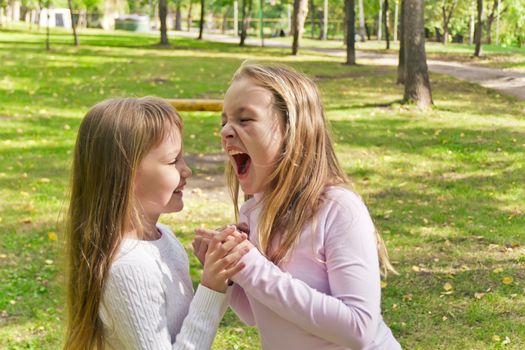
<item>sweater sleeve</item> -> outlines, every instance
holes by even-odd
[[[203,286],[199,286],[185,318],[180,332],[173,343],[168,329],[166,313],[166,303],[160,277],[145,266],[123,265],[112,266],[105,289],[103,307],[105,316],[111,320],[110,329],[112,336],[118,338],[125,349],[136,350],[165,350],[172,349],[181,350],[210,349],[212,343],[221,318],[227,306],[227,299],[226,294],[215,292]]]
[[[234,284],[231,289],[232,289],[231,296],[230,305],[233,310],[240,318],[244,323],[250,326],[255,326],[255,321],[250,303],[242,287],[236,284]]]
[[[242,258],[247,267],[233,277],[234,281],[244,288],[245,292],[285,319],[297,325],[312,334],[337,344],[354,349],[362,349],[372,342],[380,320],[380,283],[375,230],[367,210],[363,203],[356,197],[342,204],[333,201],[324,226],[324,249],[326,261],[326,268],[331,295],[324,294],[312,288],[304,282],[291,276],[269,261],[255,248]]]

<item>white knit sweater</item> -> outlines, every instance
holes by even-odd
[[[194,297],[189,271],[188,257],[183,247],[168,228],[162,225],[157,225],[162,237],[155,241],[145,241],[125,239],[120,247],[117,257],[111,266],[103,296],[99,314],[104,326],[106,348],[118,350],[150,349],[159,350],[169,349],[200,350],[210,349],[221,318],[228,304],[227,294],[216,292],[200,285]]]

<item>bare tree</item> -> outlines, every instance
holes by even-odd
[[[365,42],[365,30],[366,32],[365,25],[366,25],[365,22],[364,7],[363,0],[359,0],[359,25],[360,23],[359,29],[359,33],[361,40],[361,42]],[[369,36],[368,39],[370,40]]]
[[[182,23],[181,0],[180,0],[176,3],[175,22],[175,30],[181,31],[182,29]]]
[[[323,22],[322,33],[322,40],[327,40],[328,26],[328,0],[324,0],[323,7],[323,19],[322,24]]]
[[[398,58],[398,67],[397,74],[398,72],[397,83],[400,84],[405,84],[405,38],[404,34],[405,28],[405,4],[406,6],[405,0],[400,0],[400,26],[399,30],[400,34],[399,33],[400,44]]]
[[[70,15],[72,28],[74,40],[74,44],[75,46],[79,46],[79,42],[78,37],[76,30],[76,24],[74,20],[73,11],[72,1],[70,0],[68,0],[68,6],[70,11]],[[48,10],[49,12],[49,9]]]
[[[205,12],[205,0],[201,0],[201,11],[199,27],[199,34],[198,38],[200,41],[203,37],[204,20]]]
[[[404,20],[405,58],[405,80],[404,99],[405,103],[415,103],[418,107],[423,109],[428,107],[433,104],[428,73],[428,69],[426,60],[425,45],[424,18],[424,0],[404,0],[405,4]]]
[[[253,0],[243,0],[242,2],[241,17],[242,15],[241,24],[240,42],[239,45],[244,47],[251,15],[252,10]]]
[[[169,43],[167,33],[167,26],[166,22],[167,16],[167,0],[159,0],[159,9],[160,31],[160,44],[163,45],[168,45]]]
[[[384,0],[383,9],[383,24],[385,28],[386,50],[390,49],[390,37],[389,24],[390,20],[389,15],[389,4],[388,0]]]
[[[475,45],[475,49],[474,56],[476,57],[480,57],[482,53],[482,46],[481,48],[482,42],[483,20],[483,0],[477,0],[477,19],[474,37]]]
[[[500,6],[504,0],[494,0],[493,5],[491,11],[487,17],[486,36],[486,43],[491,45],[492,41],[492,26],[495,19],[497,18],[498,14],[498,2],[500,2]],[[508,7],[504,7],[500,12],[500,15],[506,11]]]
[[[308,10],[308,0],[294,0],[292,20],[293,43],[292,44],[292,55],[297,55],[299,47],[299,41],[302,35],[304,28],[304,23],[307,16]]]
[[[346,65],[356,65],[355,42],[355,0],[345,0],[345,15],[347,35],[346,36],[347,56]]]
[[[189,0],[189,7],[187,17],[187,31],[189,32],[191,30],[192,24],[192,10],[193,0]]]
[[[441,5],[443,20],[443,44],[446,45],[447,43],[448,36],[449,32],[449,24],[452,17],[455,9],[457,5],[457,0],[442,0],[442,7]]]

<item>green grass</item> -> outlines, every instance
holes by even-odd
[[[0,281],[0,349],[59,349],[64,318],[60,248],[61,233],[60,216],[65,207],[71,151],[81,117],[93,103],[113,96],[221,97],[233,72],[245,58],[290,64],[318,80],[332,126],[338,154],[357,191],[366,201],[400,275],[390,275],[383,291],[383,311],[385,319],[405,349],[525,349],[525,191],[524,184],[525,103],[486,89],[443,76],[430,74],[436,107],[425,113],[399,104],[403,89],[395,84],[396,68],[371,66],[345,67],[339,59],[306,52],[296,59],[281,49],[240,48],[232,45],[171,38],[172,48],[157,47],[157,36],[89,31],[81,34],[81,48],[72,48],[69,34],[53,31],[51,52],[44,51],[44,35],[23,30],[0,30]],[[223,167],[219,163],[208,167],[192,166],[200,187],[187,195],[185,211],[161,218],[171,226],[189,250],[194,226],[216,226],[232,221],[232,212],[222,187],[215,185]],[[185,113],[185,150],[191,157],[220,153],[218,113]],[[213,349],[258,349],[257,330],[245,326],[229,311],[222,323]],[[190,252],[190,266],[194,282],[198,281],[200,266]],[[49,239],[49,233],[58,232],[58,241]],[[510,284],[503,283],[505,277],[513,278]]]

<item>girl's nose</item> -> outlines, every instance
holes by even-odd
[[[191,168],[188,167],[187,164],[184,164],[184,167],[181,172],[181,176],[185,178],[188,178],[192,176],[192,172]]]
[[[231,127],[229,123],[225,123],[221,130],[221,137],[225,139],[233,137],[235,133],[234,129]]]

